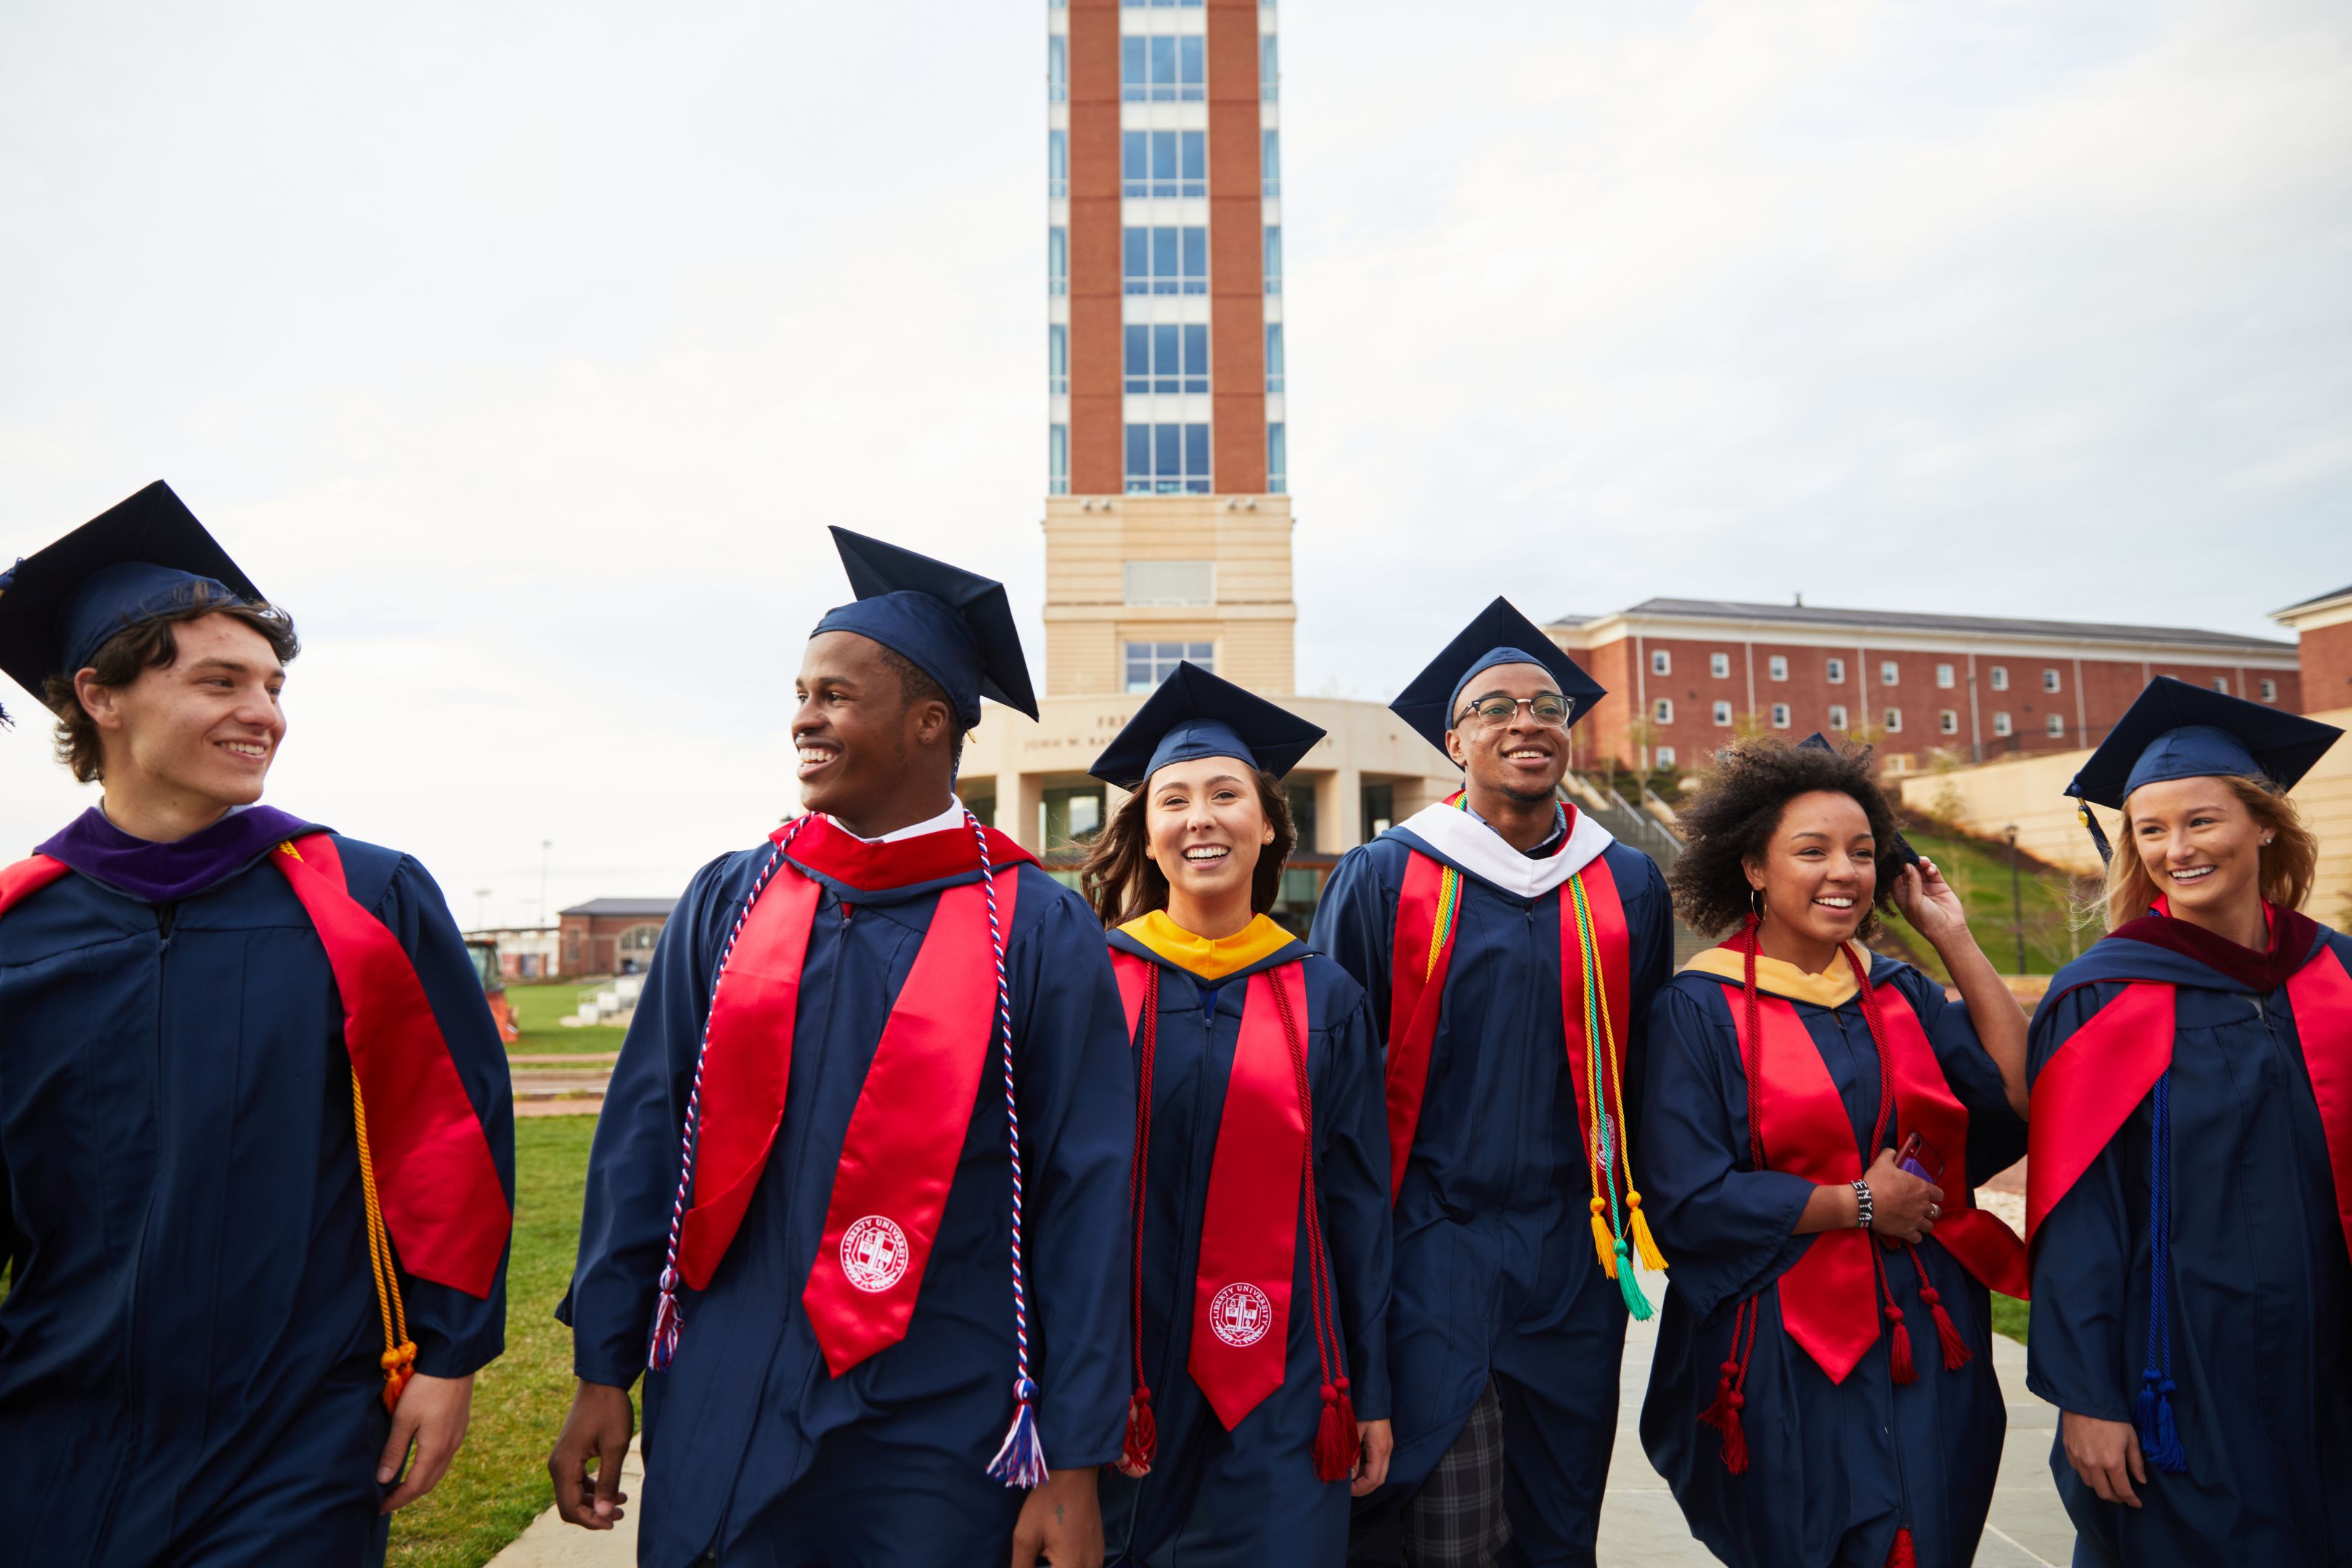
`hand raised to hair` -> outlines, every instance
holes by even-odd
[[[1970,939],[1966,912],[1960,899],[1932,861],[1923,858],[1916,866],[1904,868],[1892,888],[1893,900],[1907,922],[1938,950],[1953,938]]]

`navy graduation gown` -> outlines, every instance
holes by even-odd
[[[1646,1210],[1673,1269],[1640,1426],[1645,1452],[1674,1491],[1696,1537],[1722,1561],[1747,1568],[1879,1568],[1899,1527],[1911,1528],[1919,1568],[1965,1568],[1973,1559],[1995,1483],[2007,1415],[1990,1353],[1990,1294],[1932,1237],[1917,1248],[1948,1315],[1976,1355],[1963,1369],[1943,1369],[1936,1328],[1908,1258],[1889,1254],[1885,1274],[1912,1339],[1916,1384],[1895,1387],[1885,1337],[1837,1384],[1783,1330],[1779,1292],[1766,1289],[1808,1251],[1815,1237],[1790,1234],[1816,1184],[1797,1173],[1754,1170],[1748,1135],[1748,1089],[1733,1015],[1720,978],[1686,970],[1660,993],[1650,1013],[1647,1086],[1636,1151]],[[1966,1170],[1977,1177],[2011,1166],[2025,1152],[2025,1131],[1961,1004],[1913,967],[1877,956],[1872,963],[1873,985],[1894,984],[1916,1012],[1952,1092],[1969,1114]],[[1847,1107],[1857,1150],[1873,1130],[1880,1090],[1879,1063],[1858,995],[1833,1008],[1790,999]],[[1697,1419],[1715,1397],[1739,1301],[1764,1290],[1745,1390],[1748,1470],[1733,1476],[1723,1464],[1719,1432]],[[1948,1179],[1956,1181],[1961,1151],[1947,1149]],[[1890,1121],[1887,1139],[1899,1147],[1905,1132]]]
[[[2123,991],[2126,978],[2168,980],[2177,987],[2170,1084],[2172,1414],[2188,1464],[2185,1474],[2149,1470],[2138,1510],[2100,1501],[2054,1443],[2050,1466],[2078,1535],[2077,1562],[2096,1564],[2352,1563],[2352,1279],[2324,1133],[2285,987],[2258,996],[2192,958],[2146,943],[2108,937],[2059,973],[2034,1021],[2030,1064],[2037,1075],[2063,1043]],[[2062,1409],[2105,1420],[2131,1421],[2148,1349],[2150,1100],[2145,1096],[2100,1155],[2042,1219],[2034,1245],[2029,1386]],[[2352,940],[2321,927],[2318,939],[2352,964]]]
[[[1394,1209],[1394,1285],[1388,1330],[1396,1441],[1391,1484],[1417,1487],[1458,1436],[1491,1373],[1506,1380],[1507,1499],[1517,1553],[1536,1558],[1554,1549],[1590,1556],[1613,1438],[1626,1310],[1617,1283],[1600,1268],[1588,1219],[1591,1185],[1560,1011],[1560,891],[1525,900],[1463,871],[1454,946],[1414,1142]],[[1365,990],[1378,1038],[1386,1041],[1398,903],[1411,852],[1433,852],[1422,839],[1394,828],[1342,858],[1318,909],[1310,944],[1330,954]],[[1628,1119],[1637,1119],[1644,1015],[1671,963],[1671,909],[1661,872],[1645,854],[1614,842],[1602,851],[1624,907],[1632,981],[1625,1077]]]
[[[14,1289],[0,1310],[0,1473],[8,1477],[7,1541],[39,1543],[44,1564],[357,1563],[383,1548],[375,1466],[388,1430],[341,1005],[312,922],[280,873],[254,858],[178,901],[154,904],[71,874],[0,918],[0,1247],[13,1263]],[[413,859],[337,836],[352,896],[397,936],[413,963],[511,1199],[513,1136],[508,1065],[477,973],[436,885]],[[504,1324],[504,1267],[488,1300],[415,1278],[401,1282],[419,1372],[443,1377],[470,1374],[500,1353]]]
[[[1250,975],[1290,963],[1302,963],[1307,1005],[1305,1026],[1315,1134],[1315,1178],[1355,1415],[1365,1422],[1390,1417],[1384,1318],[1389,1296],[1388,1159],[1379,1043],[1361,989],[1334,963],[1295,942],[1211,985],[1124,931],[1112,931],[1109,943],[1160,967],[1143,1258],[1143,1357],[1160,1437],[1151,1473],[1136,1481],[1107,1467],[1101,1479],[1109,1563],[1203,1568],[1343,1563],[1349,1521],[1348,1481],[1317,1482],[1311,1451],[1321,1412],[1319,1364],[1314,1342],[1307,1240],[1302,1201],[1283,1384],[1228,1433],[1187,1371],[1202,1215]]]
[[[679,1565],[787,1527],[797,1539],[866,1530],[864,1546],[835,1534],[835,1563],[984,1563],[1004,1555],[1024,1495],[983,1473],[1012,1417],[1014,1347],[1010,1266],[1011,1179],[997,1047],[981,1074],[975,1108],[906,1339],[832,1378],[802,1305],[849,1121],[895,994],[911,967],[945,883],[907,892],[856,894],[824,884],[807,944],[783,1121],[740,1229],[705,1292],[681,1292],[683,1332],[670,1370],[646,1375],[640,1563]],[[1038,1431],[1055,1468],[1110,1463],[1119,1453],[1129,1394],[1129,1163],[1135,1098],[1119,1000],[1099,925],[1076,896],[1024,863],[1007,947],[1024,1167],[1024,1241]],[[578,1266],[559,1317],[573,1327],[577,1375],[626,1388],[644,1370],[678,1172],[683,1116],[719,955],[770,846],[715,859],[697,875],[664,931],[608,1092],[593,1148]]]

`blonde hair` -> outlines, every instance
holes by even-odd
[[[2269,830],[2273,840],[2261,850],[2260,893],[2265,900],[2284,910],[2299,909],[2314,886],[2318,854],[2317,839],[2304,824],[2293,801],[2261,778],[2242,775],[2215,775],[2246,808],[2259,828]],[[2126,799],[2119,832],[2107,869],[2104,901],[2106,925],[2110,931],[2146,913],[2160,895],[2140,856]]]

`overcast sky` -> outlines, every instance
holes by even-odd
[[[12,0],[0,24],[0,554],[28,552],[154,478],[166,478],[303,629],[272,803],[419,855],[466,922],[534,916],[547,852],[549,901],[673,892],[703,858],[754,840],[794,799],[783,725],[805,629],[846,588],[821,525],[845,522],[1003,576],[1042,658],[1040,514],[1045,461],[1043,6],[956,4],[112,5]],[[1384,699],[1460,620],[1498,590],[1539,616],[1673,595],[2181,624],[2282,636],[2265,612],[2352,579],[2352,19],[2340,0],[1622,3],[1292,0],[1282,8],[1286,304],[1302,687]],[[30,721],[0,739],[0,851],[20,854],[84,804]]]

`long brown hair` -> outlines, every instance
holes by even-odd
[[[2217,775],[2248,811],[2258,827],[2272,832],[2273,843],[2260,850],[2259,890],[2263,900],[2285,910],[2298,909],[2307,898],[2315,882],[2318,854],[2317,838],[2303,822],[2293,801],[2259,777],[2234,775]],[[2105,897],[2106,924],[2111,931],[2147,913],[2160,895],[2138,851],[2126,799],[2121,826],[2107,869]]]
[[[1148,779],[1144,787],[1125,799],[1093,841],[1079,868],[1080,889],[1108,930],[1167,905],[1171,888],[1164,874],[1148,854]],[[1261,809],[1275,833],[1272,842],[1262,846],[1253,875],[1251,905],[1254,915],[1268,912],[1279,896],[1281,873],[1297,845],[1297,832],[1286,793],[1277,778],[1263,770],[1252,769]]]

